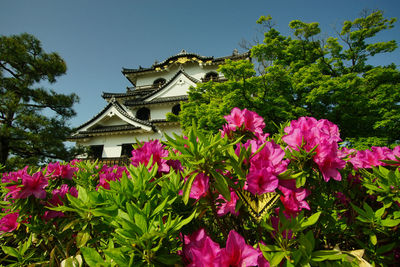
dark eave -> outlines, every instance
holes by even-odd
[[[139,127],[131,125],[117,125],[113,126],[104,126],[100,127],[100,126],[90,130],[84,131],[80,131],[79,134],[82,135],[94,134],[99,133],[118,132],[125,131],[129,131],[141,129],[141,127]]]
[[[127,100],[124,104],[127,106],[140,106],[156,104],[164,103],[177,102],[182,101],[186,101],[188,100],[188,96],[187,95],[184,95],[180,96],[174,96],[170,97],[156,98],[150,101],[143,101]]]
[[[141,99],[146,96],[150,93],[158,89],[158,87],[150,87],[152,88],[142,89],[137,89],[129,90],[125,93],[110,93],[104,92],[103,91],[102,98],[107,99],[116,98],[128,98]]]

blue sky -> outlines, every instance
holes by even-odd
[[[219,57],[229,55],[236,48],[240,49],[239,44],[242,39],[251,40],[258,34],[256,20],[262,15],[271,15],[279,31],[283,34],[291,34],[288,25],[291,20],[298,19],[308,22],[318,22],[326,36],[333,33],[333,26],[340,30],[342,21],[356,19],[363,9],[382,9],[386,17],[400,17],[400,0],[249,0],[245,1],[231,0],[204,0],[200,1],[184,0],[68,0],[0,0],[0,35],[11,35],[26,32],[34,35],[40,40],[46,52],[58,52],[68,65],[67,75],[61,76],[51,87],[62,93],[77,93],[81,102],[75,105],[78,115],[70,121],[71,126],[76,127],[88,120],[100,111],[107,104],[101,97],[102,92],[124,92],[130,84],[121,73],[122,67],[128,68],[147,67],[151,66],[155,60],[161,61],[184,50],[202,55]],[[372,63],[384,65],[393,62],[400,65],[400,53],[397,49],[394,53],[377,58]],[[400,24],[399,20],[394,28],[379,36],[378,40],[388,40],[395,39],[400,45]]]

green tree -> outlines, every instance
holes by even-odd
[[[67,159],[71,156],[70,151],[62,143],[71,132],[66,121],[76,114],[71,106],[78,101],[77,95],[73,94],[68,95],[60,94],[51,89],[42,88],[43,81],[53,84],[58,76],[65,74],[66,70],[66,65],[63,59],[56,53],[44,53],[40,41],[33,36],[25,33],[20,35],[6,36],[0,36],[0,164],[7,164],[10,169],[12,165],[35,164],[51,159]]]
[[[268,132],[277,131],[274,125],[303,116],[312,116],[318,119],[325,118],[337,124],[341,130],[341,136],[351,141],[367,140],[370,145],[395,142],[400,137],[400,93],[398,89],[400,84],[400,74],[395,65],[379,66],[371,66],[368,60],[377,54],[395,51],[397,47],[395,40],[377,42],[377,34],[394,26],[396,18],[386,19],[380,11],[370,13],[364,12],[363,16],[352,21],[345,21],[341,30],[336,37],[320,38],[320,28],[318,22],[308,23],[297,20],[290,22],[289,26],[293,32],[293,36],[283,36],[274,28],[270,16],[266,17],[262,16],[257,22],[265,28],[264,41],[251,47],[251,56],[255,64],[248,61],[227,61],[219,69],[229,80],[223,83],[208,82],[191,89],[189,93],[189,101],[183,105],[180,120],[184,129],[194,122],[204,131],[216,132],[223,121],[222,117],[235,107],[252,109],[265,118]]]

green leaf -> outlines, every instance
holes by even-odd
[[[106,265],[103,263],[105,262],[103,259],[95,249],[87,247],[83,247],[79,249],[81,250],[81,251],[85,261],[90,267],[97,267]]]
[[[374,216],[374,212],[372,208],[365,202],[364,201],[363,207],[366,212],[367,216],[367,218],[373,218]]]
[[[196,209],[191,215],[183,220],[180,221],[174,228],[175,230],[179,230],[180,229],[185,225],[192,221],[196,214]]]
[[[260,243],[259,246],[261,250],[261,251],[266,252],[273,252],[282,251],[282,248],[278,247],[280,246],[272,245],[264,245]]]
[[[217,172],[214,170],[210,170],[211,173],[215,179],[215,186],[219,193],[228,201],[232,200],[231,199],[231,195],[228,184],[225,177],[221,174]]]
[[[379,209],[375,212],[375,218],[381,218],[385,211],[385,207],[383,207]]]
[[[321,212],[316,212],[318,213],[315,213],[302,222],[300,226],[301,226],[302,229],[304,229],[310,226],[315,224],[318,220],[321,214]]]
[[[270,258],[269,262],[270,266],[278,266],[278,264],[280,264],[284,257],[285,257],[286,253],[282,251],[283,252],[274,252],[272,256],[272,258]]]
[[[306,175],[301,175],[297,177],[296,180],[296,187],[299,188],[304,186],[306,182]]]
[[[315,240],[312,231],[308,231],[305,235],[302,235],[299,239],[300,244],[303,245],[306,250],[307,254],[311,254],[312,250],[313,251],[315,244]]]
[[[370,237],[370,242],[375,246],[377,243],[377,239],[376,235],[372,233],[369,237]]]
[[[78,248],[80,248],[86,245],[86,244],[90,239],[91,238],[89,232],[86,230],[78,233],[76,237],[76,244]]]
[[[151,215],[151,217],[153,217],[157,215],[158,215],[159,212],[164,210],[165,207],[169,199],[168,196],[167,196],[162,203],[155,208]]]
[[[185,204],[185,206],[188,202],[192,185],[194,180],[198,174],[196,171],[195,173],[191,174],[188,178],[184,185],[183,190],[183,200]]]
[[[15,248],[6,246],[2,246],[2,250],[8,255],[18,258],[20,258],[20,254],[19,253]]]
[[[394,242],[392,243],[381,246],[378,247],[376,251],[376,252],[379,256],[379,254],[384,254],[392,250],[393,250],[393,249],[396,245],[396,243]]]
[[[318,262],[328,260],[339,260],[343,258],[344,256],[339,251],[333,250],[319,250],[313,252],[312,255],[311,259],[314,261]]]
[[[78,185],[77,187],[78,193],[78,199],[82,201],[84,203],[88,203],[89,201],[88,193],[87,193],[86,189],[81,186]]]
[[[134,216],[135,224],[141,229],[143,233],[146,233],[148,229],[146,228],[148,227],[146,218],[144,214],[142,213],[135,213]]]
[[[396,220],[390,219],[389,218],[381,221],[381,225],[387,227],[394,227],[400,224],[400,219],[394,219]]]
[[[31,233],[27,241],[25,242],[24,243],[21,247],[20,250],[20,252],[19,252],[21,256],[24,256],[25,252],[28,250],[32,243],[32,235]]]

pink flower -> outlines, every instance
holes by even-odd
[[[265,137],[263,134],[263,129],[265,125],[263,118],[258,115],[257,113],[250,111],[246,109],[241,110],[235,106],[232,110],[230,114],[224,117],[229,124],[223,125],[222,136],[228,135],[228,137],[232,137],[232,132],[241,131],[245,132],[247,131],[252,133],[256,135],[256,136]]]
[[[341,140],[340,137],[338,127],[334,124],[326,120],[317,120],[311,117],[302,117],[297,120],[291,121],[290,125],[283,130],[288,134],[282,137],[282,139],[290,148],[298,151],[302,149],[309,152],[316,146],[316,153],[313,157],[314,162],[317,164],[322,174],[325,181],[328,182],[332,178],[336,180],[341,180],[341,175],[338,170],[344,168],[346,163],[343,159],[343,153],[339,152],[337,142]]]
[[[27,198],[33,194],[36,198],[43,199],[46,197],[46,191],[43,189],[48,186],[48,181],[41,172],[37,172],[31,176],[27,174],[23,174],[20,178],[23,184],[14,185],[6,187],[10,191],[6,196],[11,195],[15,199],[23,199]]]
[[[28,175],[27,171],[28,167],[28,166],[25,167],[15,172],[5,173],[3,173],[2,182],[3,183],[9,183],[13,182],[17,183],[20,178],[21,180],[22,175],[26,174]]]
[[[15,230],[18,226],[18,224],[17,220],[19,216],[19,213],[17,212],[13,213],[11,213],[6,215],[2,218],[0,220],[0,234],[4,233],[5,232],[11,232]]]
[[[308,203],[304,199],[311,193],[304,188],[296,188],[296,182],[294,178],[290,180],[280,180],[279,190],[285,195],[280,197],[281,201],[285,208],[284,213],[289,216],[296,217],[301,210],[304,209],[310,210]]]
[[[221,195],[218,196],[217,201],[220,204],[217,204],[217,212],[218,216],[223,216],[227,214],[228,213],[230,213],[236,216],[240,215],[238,214],[240,213],[235,211],[236,205],[236,203],[238,199],[238,197],[234,191],[231,191],[230,195],[232,200],[228,201]]]
[[[343,169],[347,163],[339,157],[338,151],[338,147],[330,141],[324,140],[318,146],[316,150],[316,154],[313,158],[314,161],[318,166],[322,174],[325,181],[328,182],[330,178],[339,181],[341,180],[341,175],[338,169]]]
[[[47,170],[46,175],[50,175],[52,177],[58,177],[71,180],[74,173],[78,171],[78,168],[76,167],[72,167],[67,164],[64,165],[59,162],[54,162],[56,163],[49,163],[47,167]]]
[[[269,168],[264,168],[257,170],[258,169],[253,169],[253,170],[249,172],[246,178],[247,187],[245,186],[247,191],[251,192],[253,194],[259,194],[259,195],[263,194],[267,192],[273,192],[278,186],[279,182],[278,177],[273,174],[272,168],[268,167]]]
[[[64,205],[63,201],[65,200],[65,194],[69,194],[74,197],[78,197],[78,192],[76,188],[74,187],[70,187],[69,189],[69,185],[64,184],[62,185],[61,185],[60,189],[54,189],[52,192],[52,197],[48,202],[48,207],[53,207],[62,206]],[[46,221],[53,218],[59,217],[63,217],[64,213],[60,211],[54,211],[50,210],[45,212],[44,216],[43,216]]]
[[[203,173],[198,173],[193,182],[192,187],[190,193],[190,198],[196,199],[197,200],[206,195],[208,191],[209,187],[209,177]]]
[[[380,160],[396,160],[395,154],[400,151],[399,146],[392,150],[386,147],[379,147],[373,146],[370,151],[369,149],[365,150],[359,151],[354,155],[352,155],[348,161],[352,163],[353,166],[356,170],[360,168],[371,168],[377,166],[381,165],[383,166],[387,165]]]
[[[252,155],[251,155],[249,172],[246,177],[246,183],[244,188],[254,194],[258,194],[260,195],[267,192],[273,192],[277,188],[279,181],[277,176],[287,170],[288,160],[284,160],[285,153],[281,147],[272,141],[268,142],[263,142],[259,140],[248,140],[243,146],[245,150],[249,146],[251,146]],[[265,144],[264,148],[255,155],[256,151]],[[236,153],[240,153],[241,146],[238,146]]]
[[[251,246],[246,244],[244,238],[234,230],[231,230],[228,236],[226,247],[221,250],[218,258],[220,266],[238,266],[242,267],[251,266],[257,266],[258,262],[258,259],[260,252]]]
[[[121,167],[117,165],[115,165],[112,167],[108,167],[104,164],[101,171],[100,170],[99,179],[99,183],[96,188],[102,187],[106,189],[110,189],[109,181],[119,181],[122,176],[124,172],[128,174],[126,167]]]
[[[184,241],[183,252],[184,260],[188,265],[193,267],[197,266],[202,267],[211,266],[215,266],[215,261],[220,252],[220,246],[216,243],[212,241],[210,237],[206,234],[204,229],[201,229],[189,235],[184,237]]]
[[[162,172],[166,173],[169,172],[170,168],[165,157],[168,157],[169,153],[159,141],[160,140],[152,140],[154,141],[145,142],[142,147],[132,151],[131,164],[135,166],[142,164],[147,165],[151,157],[152,157],[153,162],[152,166],[157,163],[158,167],[158,172]]]

